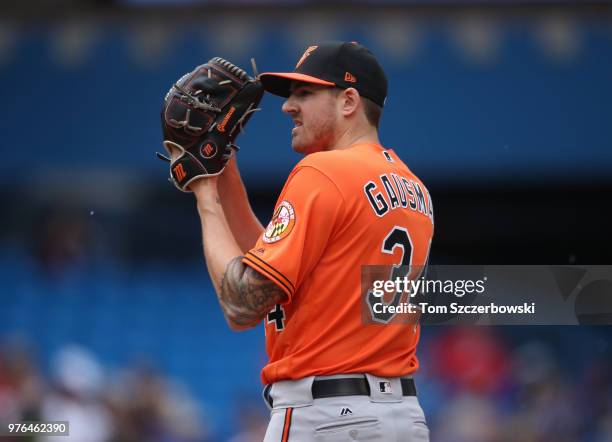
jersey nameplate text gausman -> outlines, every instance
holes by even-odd
[[[433,219],[433,210],[430,195],[419,183],[413,180],[394,173],[383,174],[377,179],[378,183],[372,180],[367,182],[364,186],[365,194],[372,208],[378,217],[382,217],[390,211],[399,208],[406,208],[426,214]]]

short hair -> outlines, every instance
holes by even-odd
[[[380,121],[382,114],[382,108],[371,100],[365,97],[361,96],[364,107],[364,113],[369,124],[379,130]],[[334,87],[330,89],[332,93],[336,96],[345,89],[342,88]]]
[[[364,104],[364,112],[367,119],[370,124],[377,129],[379,128],[381,116],[382,116],[382,107],[375,103],[371,100],[367,98],[362,97]]]

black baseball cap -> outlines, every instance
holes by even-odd
[[[383,107],[387,94],[387,78],[382,68],[370,50],[356,42],[343,42],[333,41],[322,43],[308,47],[298,62],[293,72],[274,72],[262,73],[259,77],[265,90],[273,94],[283,97],[289,97],[291,81],[294,80],[346,89],[351,87],[356,89],[362,96]]]

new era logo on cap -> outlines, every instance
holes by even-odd
[[[345,81],[353,83],[356,83],[357,81],[356,77],[349,72],[346,72],[344,78]]]
[[[259,77],[266,91],[284,97],[289,97],[291,82],[298,81],[345,89],[354,87],[362,97],[366,97],[383,108],[387,93],[387,79],[385,73],[373,54],[365,47],[355,42],[337,42],[332,41],[309,46],[301,56],[293,72],[275,72],[263,73]]]

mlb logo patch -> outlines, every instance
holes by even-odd
[[[391,384],[390,382],[386,381],[382,382],[379,382],[379,387],[380,393],[389,394],[391,394],[392,393]]]
[[[382,151],[383,155],[388,162],[394,162],[394,160],[391,156],[387,151]]]

